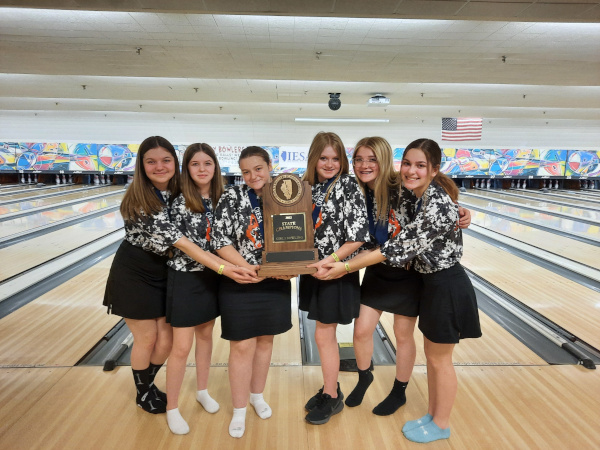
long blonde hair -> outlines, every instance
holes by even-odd
[[[169,181],[167,189],[171,192],[171,199],[174,199],[180,192],[179,177],[179,165],[177,155],[173,146],[169,141],[160,136],[153,136],[145,139],[140,145],[138,150],[133,181],[127,190],[120,206],[121,215],[125,221],[135,221],[145,216],[152,215],[161,211],[163,206],[155,192],[154,186],[146,174],[143,164],[144,155],[149,151],[157,148],[161,148],[169,152],[174,159],[175,168],[175,172],[173,176]]]
[[[385,222],[388,218],[388,211],[390,204],[390,191],[399,189],[400,184],[398,174],[394,168],[393,161],[393,151],[387,140],[381,137],[376,136],[374,137],[366,137],[358,141],[354,149],[352,157],[353,162],[357,153],[361,147],[365,147],[371,150],[374,154],[377,160],[379,167],[379,175],[375,180],[373,189],[375,201],[377,205],[377,218],[378,222]],[[358,182],[366,196],[367,185],[356,176]]]
[[[200,193],[189,172],[189,164],[193,157],[198,153],[204,153],[210,157],[214,164],[214,172],[213,177],[210,182],[210,196],[213,209],[224,191],[223,177],[221,175],[221,169],[214,149],[209,145],[205,143],[194,143],[187,147],[183,157],[181,181],[181,191],[185,199],[187,208],[196,213],[201,213],[205,212],[204,204]]]
[[[441,149],[437,143],[430,139],[422,138],[414,141],[404,148],[403,157],[410,149],[420,149],[425,155],[428,163],[431,164],[432,168],[438,171],[433,180],[441,186],[451,198],[454,202],[458,202],[459,192],[460,192],[454,181],[440,171],[441,161]]]
[[[309,182],[311,186],[316,184],[318,180],[316,169],[321,154],[326,147],[331,146],[337,154],[340,161],[340,170],[336,176],[331,186],[335,184],[342,174],[349,174],[349,163],[346,154],[344,144],[338,135],[332,132],[319,132],[314,138],[310,146],[309,151],[306,171],[302,179]],[[328,201],[329,192],[324,200]]]

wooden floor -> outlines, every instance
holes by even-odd
[[[28,210],[26,209],[37,208],[46,206],[59,205],[64,202],[71,201],[79,199],[83,200],[87,197],[94,195],[107,194],[107,195],[116,191],[123,191],[123,185],[112,185],[110,186],[106,186],[96,189],[89,190],[70,193],[66,192],[61,195],[45,198],[19,201],[19,200],[13,203],[0,206],[0,218],[4,214]]]
[[[11,200],[18,201],[18,200],[30,197],[54,193],[60,193],[82,188],[82,185],[67,185],[59,187],[50,189],[45,189],[43,188],[31,190],[26,190],[23,192],[11,194],[11,193],[4,194],[5,190],[0,190],[0,201],[4,202]]]
[[[124,226],[120,213],[114,211],[98,217],[33,238],[5,248],[0,249],[0,261],[11,261],[11,264],[1,264],[0,269],[0,282],[8,278],[37,266],[102,237]]]
[[[600,294],[579,284],[473,237],[464,234],[465,251],[461,263],[470,270],[584,341],[600,350],[600,335],[599,331],[600,317]]]
[[[113,257],[104,260],[0,320],[0,367],[29,366],[73,366],[119,321],[119,317],[106,314],[106,309],[102,304],[107,275]]]
[[[135,406],[131,370],[123,366],[112,372],[103,372],[97,367],[51,368],[17,368],[0,370],[0,444],[5,449],[186,449],[190,448],[257,449],[406,449],[426,447],[406,441],[401,432],[402,423],[425,414],[427,406],[426,369],[417,366],[407,390],[408,403],[392,416],[378,418],[370,411],[388,393],[394,377],[394,367],[376,367],[374,382],[360,407],[346,408],[326,425],[316,426],[304,422],[303,404],[321,385],[320,367],[271,367],[264,396],[275,412],[269,420],[260,420],[249,406],[245,436],[239,440],[229,437],[227,430],[232,411],[226,367],[212,367],[209,383],[209,391],[221,405],[221,410],[213,415],[206,413],[194,399],[194,368],[188,368],[181,395],[180,410],[190,425],[190,435],[174,436],[168,429],[164,415],[150,415]],[[452,435],[449,440],[428,444],[427,449],[599,449],[600,374],[577,366],[508,366],[457,366],[459,388],[452,418]],[[348,394],[355,383],[356,373],[341,373],[340,380],[342,391]],[[164,387],[164,372],[160,371],[156,384]]]
[[[82,200],[82,202],[77,204],[64,206],[65,207],[58,206],[54,209],[3,221],[0,222],[0,236],[7,237],[14,234],[26,232],[35,228],[88,213],[106,208],[119,206],[122,200],[123,192],[119,192],[107,193],[107,197],[100,199],[96,199],[88,201]]]
[[[508,237],[534,246],[581,263],[600,270],[600,259],[598,256],[598,246],[592,245],[529,226],[515,222],[511,222],[505,219],[500,219],[480,211],[472,211],[472,223],[484,227]]]

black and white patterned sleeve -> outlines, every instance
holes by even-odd
[[[462,247],[460,231],[457,227],[458,215],[458,207],[444,191],[436,184],[432,183],[423,196],[423,204],[413,221],[406,223],[398,235],[384,244],[380,249],[381,253],[387,258],[391,265],[399,267],[418,257],[414,264],[417,270],[424,273],[433,272],[448,267],[456,263],[462,253]]]
[[[211,226],[206,213],[193,213],[186,205],[185,198],[181,195],[176,198],[171,207],[171,218],[176,227],[189,239],[205,251],[211,251],[210,238],[208,231]],[[199,263],[179,249],[175,248],[172,256],[168,262],[169,266],[176,270],[183,271],[200,271],[204,269],[203,265]]]
[[[233,219],[237,213],[235,194],[234,189],[227,189],[220,199],[215,209],[211,237],[211,244],[213,249],[217,250],[226,246],[234,244],[233,238],[234,234],[234,224]]]
[[[369,226],[366,203],[363,193],[357,182],[353,177],[348,176],[343,179],[344,191],[344,204],[343,215],[345,238],[345,242],[370,242],[369,231]]]
[[[125,221],[125,239],[133,245],[154,253],[161,255],[165,255],[168,251],[183,235],[183,234],[170,219],[170,212],[168,206],[164,206],[158,213],[148,216],[144,215],[136,221]],[[169,193],[163,193],[163,197],[167,197]]]

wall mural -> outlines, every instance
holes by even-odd
[[[567,159],[565,175],[575,177],[587,176],[588,177],[600,177],[600,151],[569,151]]]
[[[441,170],[449,176],[540,177],[600,177],[600,150],[480,149],[454,148],[443,148]],[[130,173],[134,171],[139,145],[135,144],[51,143],[0,143],[0,171],[22,171]],[[274,171],[278,173],[304,173],[308,152],[308,147],[277,146],[264,146],[271,156]],[[239,173],[238,158],[245,145],[215,145],[214,147],[224,173]],[[404,148],[394,148],[394,166],[398,171]],[[186,145],[174,145],[181,163]],[[349,160],[351,159],[353,148],[347,146],[346,151]]]

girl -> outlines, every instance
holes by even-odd
[[[223,280],[219,286],[218,299],[221,316],[222,337],[230,341],[229,375],[233,404],[233,416],[229,426],[229,432],[232,437],[241,438],[245,431],[246,406],[250,395],[250,403],[261,420],[269,418],[273,412],[263,398],[272,352],[274,335],[283,333],[291,328],[291,286],[288,276],[284,279],[264,278],[260,283],[243,287]],[[239,165],[246,185],[232,187],[223,194],[216,208],[212,237],[215,248],[220,256],[234,264],[251,269],[260,263],[264,246],[261,196],[265,185],[270,179],[271,163],[269,155],[263,148],[251,146],[244,149],[240,154]]]
[[[169,141],[159,136],[153,136],[144,140],[139,147],[134,179],[124,196],[120,209],[125,223],[125,239],[117,251],[110,270],[103,304],[108,307],[108,311],[123,317],[134,338],[131,354],[131,365],[137,391],[136,402],[139,407],[153,414],[166,412],[166,395],[154,386],[154,377],[170,353],[172,341],[171,327],[166,323],[167,252],[174,245],[214,271],[218,271],[241,282],[256,281],[249,271],[222,263],[216,256],[202,250],[186,238],[169,220],[171,197],[179,194],[179,167],[175,150]]]
[[[397,267],[386,261],[367,267],[361,285],[361,299],[360,314],[354,324],[354,349],[357,362],[359,379],[355,388],[346,400],[345,404],[352,407],[360,405],[367,389],[374,380],[370,368],[373,351],[373,334],[383,311],[394,313],[394,332],[396,340],[396,375],[391,393],[373,409],[373,413],[379,415],[389,415],[393,413],[406,402],[405,391],[413,368],[416,355],[416,348],[414,338],[414,327],[419,309],[419,297],[422,286],[421,276],[412,267],[408,270],[403,266]],[[368,137],[362,139],[356,144],[353,156],[354,171],[359,184],[365,193],[371,240],[374,245],[382,245],[397,235],[409,220],[406,208],[398,208],[400,188],[398,175],[393,166],[393,151],[388,142],[380,137]],[[461,208],[460,226],[465,229],[470,222],[470,212]]]
[[[349,166],[344,146],[340,138],[334,133],[320,132],[315,136],[309,150],[307,169],[303,178],[312,185],[314,235],[320,261],[309,266],[317,268],[317,272],[311,276],[300,276],[299,299],[299,309],[308,312],[308,318],[316,321],[315,340],[319,351],[324,381],[323,388],[306,403],[305,408],[308,412],[306,419],[311,424],[323,424],[343,409],[343,395],[337,382],[340,362],[336,333],[337,323],[348,324],[359,315],[360,301],[360,289],[358,272],[338,280],[324,281],[322,276],[327,270],[323,267],[326,263],[344,260],[354,255],[362,244],[370,238],[364,198],[355,179],[347,174]]]
[[[364,252],[346,264],[329,264],[330,272],[325,276],[333,278],[388,259],[393,264],[398,266],[410,262],[423,278],[423,289],[420,297],[419,316],[419,329],[424,333],[424,345],[427,362],[429,397],[428,413],[420,419],[407,422],[402,429],[408,440],[425,443],[450,437],[449,419],[457,388],[457,380],[452,361],[453,346],[463,338],[476,338],[481,336],[477,305],[474,291],[469,279],[459,262],[462,252],[462,234],[457,224],[459,216],[457,203],[458,190],[452,181],[440,172],[441,150],[435,141],[427,139],[419,139],[409,144],[404,151],[401,168],[401,176],[404,187],[412,191],[414,198],[402,196],[407,208],[413,219],[400,233],[372,252]]]
[[[219,409],[219,405],[208,393],[207,386],[212,350],[212,335],[215,319],[219,315],[217,299],[218,275],[194,260],[179,249],[175,249],[169,261],[166,314],[166,320],[173,328],[173,346],[167,364],[167,420],[169,427],[174,434],[187,434],[190,428],[178,410],[178,399],[186,368],[186,362],[195,337],[197,342],[195,352],[197,387],[196,398],[208,413],[216,413]],[[178,230],[205,251],[210,251],[210,235],[213,209],[224,190],[219,164],[215,152],[207,143],[197,143],[189,146],[183,157],[181,184],[182,193],[174,200],[171,210],[171,217]]]

